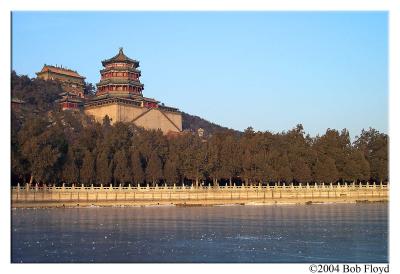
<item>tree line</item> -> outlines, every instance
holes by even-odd
[[[106,116],[102,124],[91,121],[80,113],[54,113],[49,117],[33,115],[23,123],[12,126],[12,177],[14,183],[34,182],[56,184],[62,183],[91,185],[108,184],[137,185],[162,183],[168,185],[184,183],[198,185],[202,183],[221,184],[232,183],[248,185],[275,183],[304,183],[309,182],[324,183],[363,181],[388,181],[387,136],[373,129],[365,130],[351,143],[348,131],[327,130],[324,135],[312,138],[304,133],[303,127],[299,125],[289,131],[281,133],[256,132],[249,128],[242,135],[231,131],[218,132],[204,140],[192,132],[185,133],[180,136],[168,138],[160,131],[139,129],[133,125],[119,122],[112,125]]]
[[[50,99],[39,98],[58,93],[56,84],[42,82],[34,83],[15,75],[12,78],[12,95],[21,94],[24,89],[33,96],[22,110],[11,112],[11,172],[12,184],[25,183],[104,185],[121,185],[190,184],[197,186],[201,184],[237,184],[249,185],[268,184],[360,182],[388,182],[388,136],[373,129],[363,130],[352,143],[347,129],[340,130],[328,129],[323,136],[312,137],[305,133],[301,124],[288,131],[279,133],[257,132],[250,128],[242,132],[225,129],[201,138],[192,132],[187,132],[175,137],[164,136],[161,131],[141,129],[131,124],[118,122],[111,125],[110,121],[106,115],[102,123],[95,122],[82,113],[60,112],[51,103]],[[34,93],[35,85],[39,85],[42,92]],[[25,85],[20,81],[26,81]]]

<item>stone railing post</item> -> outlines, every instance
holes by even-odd
[[[113,190],[113,186],[114,185],[110,184],[109,189],[111,192]]]
[[[65,183],[63,183],[62,186],[62,191],[65,191]]]
[[[25,186],[25,191],[29,191],[30,186],[27,182]]]
[[[173,187],[173,189],[176,189],[176,184],[174,182]]]
[[[149,184],[147,182],[146,187],[147,191],[149,188]]]
[[[35,186],[35,190],[37,193],[38,189],[38,184],[36,182]]]
[[[100,190],[103,190],[103,184],[100,185]]]
[[[17,192],[21,191],[20,190],[20,183],[18,183],[17,186]]]
[[[309,189],[310,188],[309,183],[307,181],[306,188]]]
[[[331,181],[329,187],[331,190],[333,187],[333,185]]]

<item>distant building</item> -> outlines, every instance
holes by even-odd
[[[83,107],[84,101],[84,91],[85,83],[84,81],[85,77],[79,75],[76,71],[61,67],[48,65],[45,64],[40,72],[36,72],[37,78],[45,80],[54,80],[60,82],[64,92],[60,93],[61,99],[57,101],[59,103],[62,110],[79,110]]]
[[[63,92],[59,94],[62,98],[55,101],[59,103],[61,111],[62,110],[68,110],[79,111],[83,109],[84,103],[83,98],[82,98],[75,94],[70,92]]]
[[[94,117],[97,121],[101,122],[106,115],[111,119],[111,122],[131,122],[138,126],[148,129],[159,129],[165,134],[172,132],[182,132],[182,116],[177,108],[169,107],[165,106],[155,99],[144,97],[142,93],[144,86],[140,81],[141,71],[138,69],[139,65],[139,61],[131,59],[124,54],[121,47],[119,53],[115,56],[102,62],[104,69],[100,70],[101,77],[100,82],[96,84],[97,88],[96,96],[85,102],[84,109],[85,113]]]

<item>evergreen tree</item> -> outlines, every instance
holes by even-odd
[[[79,181],[79,169],[76,163],[74,155],[73,150],[74,149],[70,148],[67,153],[66,160],[62,168],[62,180],[67,183],[70,184],[77,184]]]
[[[141,158],[140,152],[138,150],[134,150],[132,154],[131,155],[131,165],[132,175],[134,183],[138,186],[144,182],[145,178],[145,176],[142,163]]]
[[[113,176],[112,167],[113,169],[112,163],[109,158],[110,158],[110,154],[108,150],[107,149],[103,149],[98,155],[96,161],[96,170],[97,182],[100,184],[106,185],[111,183],[112,181],[112,174]]]
[[[127,183],[131,182],[131,175],[130,168],[129,168],[127,156],[123,150],[119,150],[115,153],[114,158],[115,163],[114,176],[115,180],[119,183],[123,185]]]
[[[95,183],[96,179],[95,160],[96,158],[94,157],[93,153],[88,150],[85,150],[83,160],[82,166],[80,171],[80,175],[81,181],[83,184],[90,185],[94,183]]]
[[[154,152],[153,152],[150,157],[149,161],[147,165],[146,172],[146,181],[148,181],[152,182],[152,185],[155,186],[155,185],[162,177],[162,164],[160,159],[158,155]]]
[[[172,185],[178,182],[179,180],[179,173],[178,169],[177,160],[175,157],[170,156],[166,161],[164,166],[163,173],[164,176],[163,177],[169,185]]]
[[[305,161],[301,158],[297,158],[295,159],[294,159],[291,165],[293,177],[294,180],[300,183],[304,183],[309,182],[313,179],[312,178],[311,170]]]
[[[317,161],[314,167],[314,181],[315,181],[319,183],[332,183],[336,182],[339,178],[338,177],[338,171],[337,171],[334,159],[331,158],[326,156],[320,156]]]

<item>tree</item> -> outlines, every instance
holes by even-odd
[[[80,173],[81,182],[88,185],[95,183],[96,177],[95,162],[96,158],[94,156],[92,152],[86,149],[84,153],[83,161]]]
[[[310,167],[307,164],[302,158],[298,158],[294,159],[291,165],[291,166],[293,177],[294,180],[300,183],[303,183],[310,182],[312,178],[311,171]]]
[[[289,160],[287,154],[282,154],[277,160],[277,166],[278,164],[277,171],[279,181],[283,181],[287,183],[288,183],[292,182],[293,178],[293,175],[290,166]]]
[[[60,173],[64,156],[67,152],[68,146],[63,130],[58,123],[50,124],[45,124],[41,131],[31,125],[28,125],[22,129],[19,135],[22,145],[21,146],[21,154],[29,163],[29,167],[31,175],[30,183],[32,183],[34,177],[38,183],[39,182],[47,183],[48,182],[56,182],[61,178]],[[37,125],[41,125],[40,119],[33,119],[33,123]],[[30,132],[32,135],[28,136]]]
[[[151,181],[153,186],[162,178],[162,166],[161,161],[158,155],[154,152],[153,152],[150,157],[149,161],[147,165],[146,172],[146,179],[147,181]]]
[[[221,144],[222,148],[221,149],[221,176],[224,178],[228,178],[230,186],[232,185],[232,181],[233,177],[237,177],[241,170],[241,164],[239,144],[234,135],[232,134],[227,134],[227,136],[224,136],[224,140]]]
[[[110,160],[110,154],[108,150],[109,149],[103,149],[98,155],[96,161],[96,172],[97,180],[99,184],[108,184],[112,182],[112,174],[113,176],[112,167],[113,169],[112,163]]]
[[[354,145],[358,150],[362,151],[366,159],[370,165],[370,171],[371,179],[375,181],[383,181],[388,180],[389,176],[388,171],[388,136],[370,127],[368,131],[363,129],[360,136],[355,139]]]
[[[131,167],[133,180],[136,184],[138,186],[144,182],[145,176],[142,163],[141,158],[140,152],[138,150],[134,150],[132,154],[131,155]]]
[[[79,169],[77,165],[74,153],[72,148],[71,147],[68,151],[65,162],[62,169],[62,180],[70,184],[75,184],[79,182]]]
[[[115,163],[114,176],[115,180],[119,183],[123,185],[126,183],[131,181],[131,175],[130,168],[129,168],[127,156],[123,150],[119,150],[115,153],[114,158]]]
[[[84,91],[85,96],[86,96],[90,97],[95,95],[95,86],[91,83],[89,83],[85,82]]]
[[[187,136],[182,136],[183,146],[183,150],[180,156],[182,160],[182,168],[183,174],[186,178],[195,182],[195,186],[198,187],[199,185],[199,181],[204,178],[204,172],[206,168],[207,160],[206,158],[207,156],[206,146],[201,140],[198,136],[189,135]]]
[[[314,167],[314,181],[321,183],[326,182],[324,183],[336,182],[338,179],[338,171],[337,171],[334,159],[331,158],[326,156],[321,155],[317,160],[317,161]]]
[[[179,175],[177,159],[175,157],[171,156],[169,157],[168,157],[165,163],[163,171],[163,177],[169,185],[171,185],[177,183],[179,179]]]
[[[207,156],[206,157],[207,161],[205,166],[205,170],[209,176],[213,179],[213,185],[216,187],[218,184],[218,179],[221,179],[222,175],[221,150],[222,147],[220,137],[221,139],[221,135],[217,134],[215,135],[214,135],[210,138],[209,139],[207,143],[207,153],[206,151]],[[196,181],[196,187],[198,183]]]

